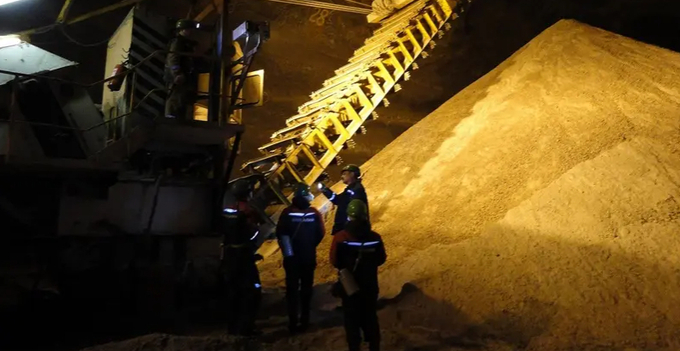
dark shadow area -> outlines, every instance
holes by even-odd
[[[512,233],[506,229],[500,229],[499,240],[480,240],[466,247],[454,245],[442,249],[454,259],[444,272],[433,272],[403,286],[400,293],[393,298],[380,300],[379,316],[385,350],[440,351],[453,349],[470,350],[520,350],[528,348],[546,350],[591,350],[622,349],[626,347],[649,347],[646,340],[638,339],[629,330],[634,327],[641,331],[655,330],[662,335],[672,335],[670,317],[664,326],[645,306],[665,294],[665,288],[675,288],[664,283],[673,279],[672,271],[651,261],[644,261],[598,245],[581,245],[545,237],[531,231]],[[216,323],[208,333],[174,333],[186,335],[151,334],[119,343],[92,348],[98,351],[139,350],[152,351],[184,349],[287,350],[293,346],[311,350],[331,342],[343,343],[342,314],[340,310],[313,310],[313,326],[308,332],[290,337],[285,327],[285,316],[281,312],[282,291],[272,291],[265,299],[266,303],[259,324],[265,332],[260,338],[228,338]],[[629,282],[632,277],[622,272],[633,272],[649,277],[659,277],[661,290]],[[559,295],[575,301],[575,305],[563,305],[540,294],[541,290],[551,291],[560,288]],[[480,322],[449,302],[461,299],[467,301],[465,309],[472,311],[489,311]],[[573,340],[568,336],[579,330],[592,332],[591,341]],[[630,326],[622,316],[631,314],[636,309],[636,326]],[[567,263],[584,261],[595,270],[589,271]],[[588,320],[601,321],[602,325],[570,325],[571,320],[579,324]],[[659,340],[654,345],[659,349],[667,347],[670,340]],[[473,251],[476,258],[471,262],[460,250]],[[532,266],[540,263],[546,270],[534,273]],[[317,297],[315,305],[323,304],[327,297]],[[327,289],[328,285],[318,285],[318,293]],[[489,280],[479,278],[493,276],[502,278]],[[497,306],[494,310],[483,307],[490,304]],[[616,320],[599,320],[605,315]],[[465,265],[454,258],[470,261]],[[554,334],[556,325],[563,333]],[[514,245],[506,244],[505,240],[514,241]],[[657,295],[645,295],[652,290]],[[447,301],[440,299],[443,293]]]
[[[534,330],[529,332],[520,329],[522,325],[512,326],[512,321],[505,321],[506,330],[510,330],[507,335],[494,335],[488,332],[493,329],[490,323],[479,325],[474,324],[463,312],[445,302],[434,299],[428,296],[414,284],[406,283],[397,297],[379,300],[381,325],[385,340],[399,339],[405,350],[414,351],[431,351],[444,350],[452,347],[472,350],[483,349],[490,340],[518,346],[525,345],[529,342],[518,335],[525,335],[529,338],[540,334],[543,330]]]
[[[285,298],[285,290],[282,291],[271,292],[267,292],[263,298],[263,306],[260,314],[261,319],[257,324],[258,328],[264,331],[260,340],[265,343],[273,343],[291,337],[287,328],[288,320]],[[305,333],[315,333],[322,330],[343,326],[343,317],[341,307],[341,300],[330,295],[331,283],[315,285],[312,302],[311,321],[309,329]]]
[[[191,260],[183,261],[182,245],[183,237],[159,237],[119,236],[115,237],[74,237],[37,238],[26,240],[2,240],[2,277],[0,284],[0,349],[15,350],[33,350],[37,349],[68,350],[155,332],[179,333],[206,324],[213,325],[225,320],[217,261],[212,264],[208,260],[196,265]],[[170,254],[175,261],[165,262],[158,255]],[[175,254],[158,248],[175,248]],[[30,334],[42,337],[26,338]]]

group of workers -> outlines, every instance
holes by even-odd
[[[338,195],[319,181],[319,189],[337,208],[331,233],[334,237],[330,249],[330,263],[339,271],[339,279],[332,289],[333,295],[342,299],[346,336],[350,351],[359,350],[363,336],[372,351],[379,351],[380,335],[377,313],[378,287],[377,269],[387,259],[381,236],[371,230],[367,196],[361,181],[361,172],[358,166],[350,165],[342,169],[341,177],[346,189]],[[223,232],[222,253],[223,272],[225,279],[229,334],[251,336],[256,335],[255,320],[261,301],[261,284],[256,262],[264,258],[256,253],[260,217],[248,203],[254,190],[252,182],[244,180],[233,183],[226,195],[219,229]],[[313,196],[307,184],[301,183],[296,186],[291,205],[283,211],[276,226],[276,235],[283,254],[283,265],[286,277],[286,302],[289,320],[288,329],[292,335],[309,329],[315,270],[317,265],[317,248],[326,234],[324,220],[319,211],[311,206]],[[179,20],[176,25],[176,35],[171,42],[166,60],[164,79],[168,88],[165,117],[186,120],[192,119],[192,107],[197,95],[198,71],[192,54],[197,44],[195,32],[201,25],[191,20]]]
[[[350,165],[343,168],[341,178],[347,189],[337,195],[320,181],[319,190],[337,207],[332,232],[333,238],[330,250],[330,262],[338,271],[339,280],[331,289],[334,296],[342,299],[346,337],[350,351],[360,350],[362,339],[368,342],[370,351],[379,351],[380,333],[377,312],[378,292],[378,267],[386,261],[386,254],[382,238],[371,229],[366,193],[361,181],[361,172],[358,166]],[[223,258],[228,295],[229,332],[233,334],[246,335],[256,334],[255,317],[261,298],[261,284],[256,264],[262,257],[256,253],[257,247],[254,241],[258,235],[258,217],[247,201],[253,190],[248,181],[233,183],[224,207],[223,226],[224,239]],[[310,205],[313,198],[309,185],[301,183],[296,186],[291,205],[281,213],[276,228],[276,234],[283,257],[283,265],[286,277],[286,303],[288,314],[288,328],[291,334],[301,333],[309,329],[315,270],[317,265],[317,249],[325,234],[324,220],[318,210]]]

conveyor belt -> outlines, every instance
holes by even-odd
[[[401,88],[398,83],[401,79],[409,80],[409,69],[417,69],[415,62],[419,57],[427,57],[427,50],[435,47],[435,37],[441,38],[451,26],[447,21],[457,18],[447,0],[417,0],[383,21],[380,27],[349,60],[348,64],[335,71],[336,76],[325,81],[323,87],[310,95],[311,100],[299,107],[298,114],[286,120],[286,127],[271,135],[271,142],[259,148],[263,157],[243,163],[242,170],[249,173],[259,173],[267,175],[267,183],[253,199],[253,204],[263,210],[274,203],[287,204],[288,191],[296,182],[304,182],[311,185],[331,163],[340,163],[339,152],[352,144],[351,138],[360,131],[367,120],[377,117],[373,110],[381,103],[388,105],[387,94]]]

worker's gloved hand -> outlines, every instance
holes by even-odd
[[[180,74],[176,76],[175,76],[174,80],[174,84],[177,85],[183,85],[186,80],[184,74]]]
[[[264,260],[264,257],[260,254],[256,254],[255,253],[254,258],[256,262],[259,261]]]
[[[323,183],[319,183],[320,187],[320,190],[326,197],[330,199],[334,194],[333,191],[324,184]]]

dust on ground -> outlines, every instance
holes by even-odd
[[[403,134],[364,166],[374,228],[384,236],[389,260],[381,270],[382,306],[380,313],[384,350],[680,350],[680,183],[680,55],[572,21],[561,21],[538,36],[504,63],[448,101],[442,107]],[[229,340],[216,333],[195,337],[151,335],[122,344],[107,344],[91,350],[172,350],[183,341],[182,349],[345,350],[341,316],[326,291],[335,274],[326,263],[328,239],[320,253],[314,330],[294,338],[287,337],[281,299],[282,273],[276,258],[269,259],[262,268],[269,299],[264,309],[279,312],[262,323],[266,333],[259,341]]]

